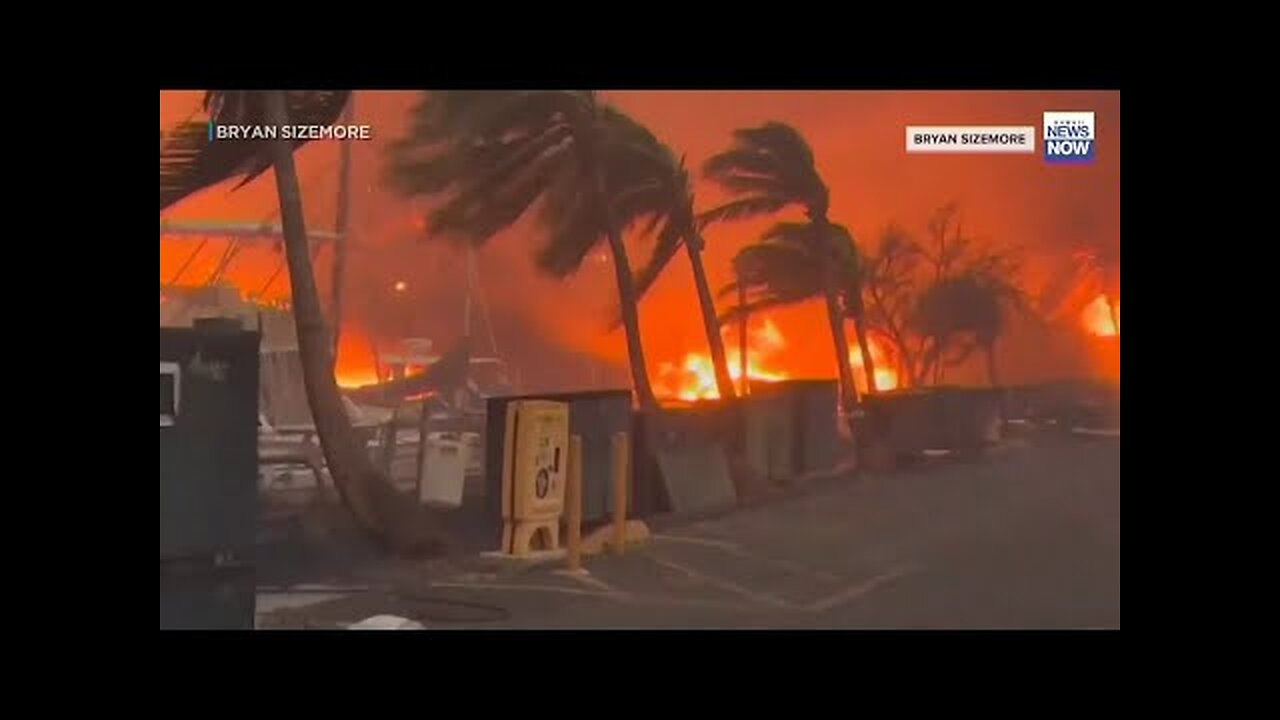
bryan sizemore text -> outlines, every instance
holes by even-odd
[[[906,131],[906,152],[911,153],[1035,153],[1035,127],[1028,126],[907,126]]]
[[[235,125],[217,124],[209,122],[209,140],[272,140],[276,139],[291,140],[371,140],[371,125]]]

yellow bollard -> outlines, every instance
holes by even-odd
[[[613,477],[613,546],[615,554],[622,554],[625,545],[626,535],[627,478],[629,467],[629,449],[628,434],[623,432],[613,434],[612,443]]]
[[[581,435],[571,435],[568,454],[566,498],[567,504],[567,550],[568,570],[572,572],[577,571],[581,568],[581,531],[582,509],[582,479],[581,474],[582,440]]]

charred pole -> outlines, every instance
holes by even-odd
[[[338,177],[337,212],[335,221],[334,260],[331,283],[332,341],[332,359],[336,366],[342,322],[342,296],[347,250],[350,201],[351,140],[342,140],[340,147],[340,156]],[[355,93],[349,95],[339,123],[349,126],[354,116]]]

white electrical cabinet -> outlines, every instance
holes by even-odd
[[[420,469],[420,484],[419,499],[422,504],[454,508],[462,505],[467,457],[464,444],[461,440],[435,437],[429,437],[426,444],[423,465]]]

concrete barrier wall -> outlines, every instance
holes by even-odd
[[[688,482],[697,478],[665,478],[659,458],[660,454],[686,459],[718,450],[727,464],[738,446],[741,432],[741,410],[737,403],[705,402],[685,407],[664,409],[653,413],[636,413],[633,441],[633,510],[638,518],[679,510],[668,490],[667,482]],[[693,468],[699,465],[695,462],[677,462],[668,466]],[[714,491],[724,490],[718,482]],[[694,496],[715,494],[693,492]]]
[[[834,380],[794,380],[777,383],[790,397],[793,407],[793,424],[795,436],[793,442],[793,471],[799,474],[806,474],[825,471],[835,467],[839,457],[839,439],[838,382]]]

